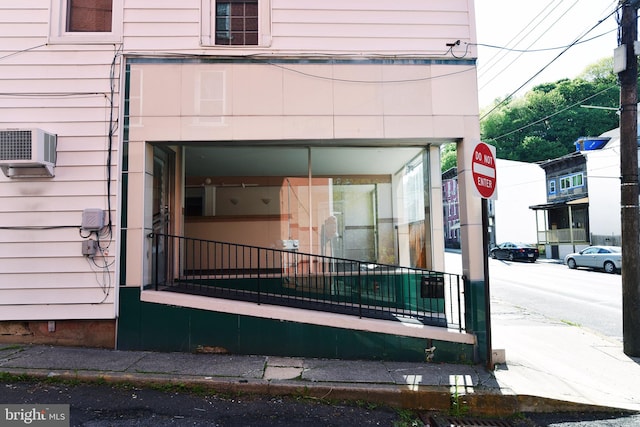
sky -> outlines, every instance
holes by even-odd
[[[515,92],[514,96],[520,97],[537,84],[553,82],[563,78],[574,78],[583,72],[587,66],[603,58],[612,56],[617,44],[617,29],[616,14],[611,14],[618,4],[618,0],[539,0],[535,1],[503,0],[475,0],[477,43],[521,50],[561,48],[540,52],[514,52],[481,46],[478,47],[478,80],[480,109],[487,107],[498,97],[502,98]],[[563,50],[580,38],[585,42]],[[541,73],[519,90],[521,86],[543,69]]]

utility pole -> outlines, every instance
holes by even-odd
[[[625,68],[618,74],[621,86],[620,99],[620,133],[621,189],[622,261],[622,304],[623,326],[623,349],[625,354],[631,357],[640,357],[640,256],[638,167],[637,120],[637,88],[638,68],[635,47],[638,32],[637,25],[638,0],[621,0],[622,13],[620,49],[625,49]]]

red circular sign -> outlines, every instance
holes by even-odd
[[[475,148],[473,152],[472,163],[472,173],[475,187],[483,198],[490,198],[494,195],[496,188],[496,165],[495,158],[490,148],[487,144],[480,142]]]

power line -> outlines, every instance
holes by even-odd
[[[543,37],[547,31],[548,31],[562,19],[577,3],[577,0],[566,10],[534,40],[527,46],[527,50],[531,47]],[[481,88],[485,87],[488,84],[500,75],[504,71],[522,56],[522,53],[521,53],[504,67],[490,79],[487,82],[483,84]],[[545,19],[561,4],[559,3],[555,8],[550,11],[544,19]]]
[[[554,62],[570,49],[572,47],[576,45],[581,39],[611,16],[617,12],[621,6],[619,6],[607,16],[603,19],[599,21],[588,30],[584,34],[580,36],[572,43],[563,50],[554,58],[547,64],[521,85],[514,91],[504,99],[491,108],[491,109],[479,119],[482,120],[498,108],[509,101],[511,97],[544,71]]]
[[[480,46],[484,47],[497,49],[512,52],[533,53],[549,51],[564,49],[571,46],[566,45],[554,47],[534,49],[516,49],[500,46],[488,44],[480,43],[468,43],[468,45],[473,46]],[[617,32],[617,29],[613,29],[606,32],[585,40],[583,40],[574,44],[577,45],[587,43],[604,36],[612,32]]]

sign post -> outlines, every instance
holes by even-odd
[[[474,148],[472,156],[472,173],[476,195],[482,198],[481,202],[482,206],[482,233],[484,280],[485,317],[486,329],[486,348],[487,366],[489,370],[494,370],[491,332],[491,315],[490,304],[489,271],[488,261],[489,255],[489,240],[488,229],[489,225],[488,214],[488,204],[487,199],[497,200],[496,148],[480,141]]]

